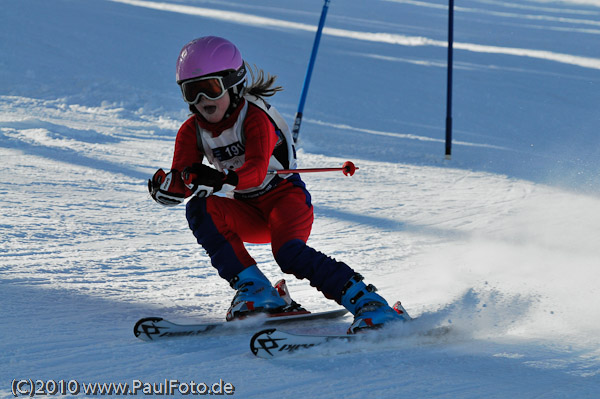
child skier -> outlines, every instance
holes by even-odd
[[[277,313],[286,310],[286,303],[259,268],[242,243],[271,243],[274,258],[284,273],[292,274],[301,279],[305,278],[328,298],[340,303],[355,316],[348,333],[380,326],[387,322],[410,319],[402,307],[392,309],[371,284],[367,286],[352,268],[306,245],[313,224],[313,211],[310,195],[298,174],[274,175],[266,171],[296,168],[296,154],[290,132],[284,120],[263,98],[277,93],[282,87],[273,87],[275,78],[259,70],[250,85],[246,84],[246,66],[239,51],[234,44],[224,38],[209,36],[194,40],[184,46],[177,61],[176,80],[193,115],[181,126],[177,134],[171,170],[167,173],[159,168],[147,185],[154,201],[166,206],[176,205],[191,197],[186,206],[186,216],[190,227],[199,244],[206,250],[219,274],[237,291],[227,314],[227,321],[256,312]],[[214,168],[202,163],[205,157]]]

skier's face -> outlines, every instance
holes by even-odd
[[[230,104],[230,99],[229,92],[226,92],[224,96],[216,100],[212,100],[208,99],[204,96],[202,96],[199,102],[195,104],[196,108],[205,119],[208,123],[215,123],[220,122],[223,118]]]

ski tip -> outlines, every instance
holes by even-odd
[[[160,317],[146,317],[141,319],[136,322],[133,328],[133,332],[135,337],[142,338],[144,333],[148,340],[152,340],[151,335],[147,333],[147,327],[146,327],[148,323],[155,323],[159,322],[164,319]]]

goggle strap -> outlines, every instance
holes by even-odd
[[[243,62],[239,69],[227,75],[222,78],[222,82],[225,88],[228,89],[232,87],[236,86],[242,82],[245,78],[246,72],[245,62]]]

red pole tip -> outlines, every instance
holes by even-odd
[[[353,176],[355,172],[358,168],[350,161],[346,161],[342,166],[344,175],[349,176]]]

